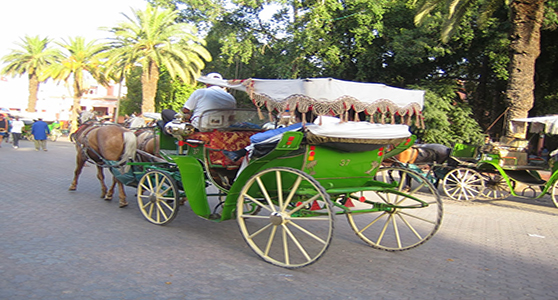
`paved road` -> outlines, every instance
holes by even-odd
[[[286,270],[261,261],[244,242],[234,221],[216,223],[196,217],[186,204],[175,220],[167,226],[152,225],[142,218],[135,202],[133,189],[127,187],[129,206],[120,210],[117,199],[110,202],[99,199],[100,191],[93,167],[85,168],[77,192],[68,191],[74,168],[75,151],[71,143],[62,140],[55,143],[49,142],[49,152],[36,152],[30,142],[22,141],[20,149],[13,149],[5,143],[0,152],[0,299],[284,299],[558,299],[558,210],[547,197],[543,201],[514,199],[502,201],[463,203],[444,199],[444,220],[440,231],[427,243],[415,249],[399,253],[384,252],[365,246],[350,229],[343,216],[337,217],[335,237],[331,246],[323,258],[313,265],[297,270]]]

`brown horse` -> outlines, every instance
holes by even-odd
[[[396,155],[392,158],[386,160],[386,163],[391,164],[397,162],[407,164],[407,163],[420,165],[429,164],[435,163],[442,164],[448,159],[451,153],[451,148],[440,144],[417,144]]]
[[[142,162],[147,162],[151,161],[158,160],[157,158],[161,158],[158,154],[159,137],[155,133],[153,127],[146,127],[138,130],[134,132],[137,138],[137,150],[136,160]]]
[[[130,131],[119,125],[114,124],[102,125],[94,121],[88,121],[80,126],[76,132],[72,135],[72,141],[75,143],[77,152],[76,163],[76,167],[73,180],[69,190],[73,191],[77,189],[78,180],[85,163],[90,162],[97,166],[97,177],[101,183],[102,193],[101,198],[108,200],[112,200],[115,185],[118,184],[119,190],[119,206],[124,207],[128,205],[124,188],[124,185],[113,176],[113,181],[109,190],[104,182],[104,174],[103,169],[110,167],[115,168],[119,167],[121,173],[126,173],[130,167],[125,165],[127,161],[134,158],[137,145],[136,136]]]

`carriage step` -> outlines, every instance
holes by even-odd
[[[536,176],[526,170],[506,170],[506,174],[511,178],[516,181],[530,185],[536,186],[539,185],[545,185],[547,181],[545,181],[540,178],[534,177]]]
[[[392,188],[395,186],[393,184],[380,182],[374,182],[375,186],[352,187],[326,189],[327,194],[347,194],[359,192],[364,191],[383,191],[387,189],[385,188]]]

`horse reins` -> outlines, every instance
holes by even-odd
[[[81,149],[82,154],[86,157],[86,162],[89,162],[99,167],[119,167],[127,163],[125,161],[117,165],[110,165],[108,161],[103,158],[96,150],[89,146],[87,137],[89,133],[90,133],[95,129],[101,126],[106,126],[110,124],[92,124],[88,127],[85,127],[82,131],[82,127],[86,125],[89,120],[81,125],[78,129],[74,134],[75,138],[75,142]],[[91,151],[104,163],[100,163],[91,158],[87,151]],[[77,140],[81,138],[81,142]],[[109,125],[115,125],[114,123]]]

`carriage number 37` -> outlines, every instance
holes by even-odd
[[[350,163],[350,159],[342,159],[340,162],[340,166],[346,166]]]

